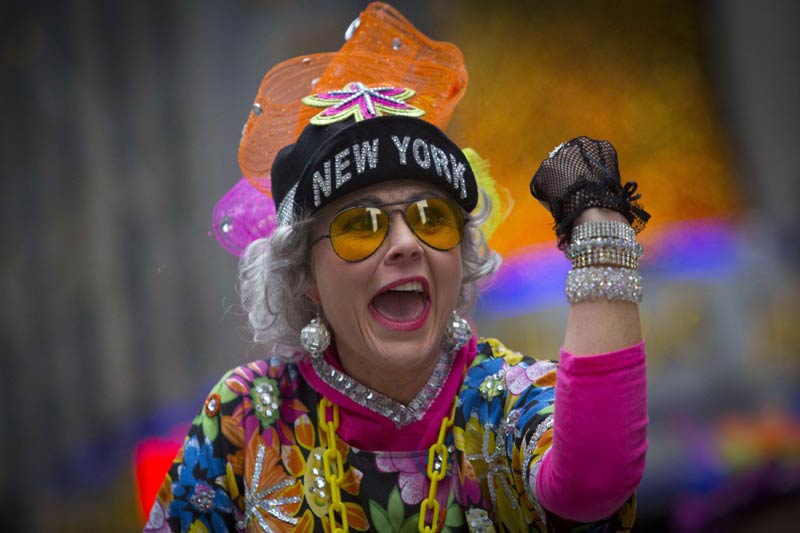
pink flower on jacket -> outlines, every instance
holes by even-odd
[[[548,386],[547,379],[541,379],[557,369],[557,364],[546,360],[542,360],[527,366],[520,364],[510,366],[504,363],[506,386],[509,392],[515,395],[519,395],[532,384],[539,386]]]
[[[376,457],[376,464],[378,471],[386,473],[399,472],[398,484],[403,502],[409,505],[417,505],[427,496],[430,488],[430,482],[427,477],[425,457],[427,452],[403,457],[386,454],[381,454]],[[437,486],[437,499],[441,502],[446,502],[449,492],[450,482],[444,480]]]
[[[255,361],[239,367],[230,372],[224,380],[225,385],[235,394],[243,398],[233,413],[235,418],[241,422],[245,429],[245,440],[249,440],[252,433],[275,424],[279,430],[278,434],[283,444],[294,444],[291,428],[296,420],[309,411],[295,396],[298,382],[286,368],[286,361],[274,358],[268,361]],[[274,412],[264,411],[270,408],[269,404],[273,404]],[[260,406],[256,404],[266,402]]]

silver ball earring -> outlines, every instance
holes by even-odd
[[[326,325],[318,314],[300,332],[300,343],[303,349],[307,351],[313,358],[319,358],[330,344],[331,335]]]
[[[461,349],[470,339],[472,335],[472,331],[469,323],[454,310],[445,327],[443,339],[443,345],[449,352],[455,352]]]

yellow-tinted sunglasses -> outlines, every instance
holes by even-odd
[[[404,221],[417,238],[430,247],[442,251],[450,250],[460,243],[463,235],[465,223],[461,209],[456,203],[444,198],[432,197],[410,202],[402,202],[353,207],[347,208],[336,214],[329,227],[329,233],[316,238],[311,244],[315,244],[325,238],[329,238],[333,249],[337,255],[345,261],[354,262],[366,259],[380,247],[388,233],[393,212],[401,212]],[[385,210],[386,207],[408,204],[404,209]]]

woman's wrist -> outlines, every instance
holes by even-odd
[[[636,241],[635,231],[621,213],[606,208],[590,208],[583,211],[578,218],[570,236],[570,242],[564,249],[565,256],[572,262],[572,270],[568,273],[565,290],[569,304],[601,300],[640,303],[642,298],[642,280],[638,271],[639,259],[643,253],[643,249]]]
[[[576,220],[575,225],[576,227],[582,223],[592,221],[618,221],[629,225],[629,222],[623,214],[613,210],[599,207],[592,207],[584,210]]]

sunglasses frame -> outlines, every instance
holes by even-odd
[[[439,251],[448,251],[454,249],[462,242],[468,218],[463,212],[458,204],[450,199],[438,196],[431,196],[412,200],[377,204],[349,206],[337,211],[329,225],[329,233],[319,236],[311,242],[310,247],[326,238],[331,240],[331,247],[338,257],[345,261],[354,263],[366,260],[379,250],[390,231],[394,213],[399,212],[409,231],[422,243],[432,249]],[[353,209],[362,209],[364,208],[377,208],[387,216],[387,228],[380,241],[372,252],[363,258],[354,260],[345,258],[340,255],[333,244],[331,229],[337,218],[343,213]],[[406,217],[406,213],[409,207],[419,202],[433,199],[443,201],[448,204],[461,221],[459,229],[459,241],[449,248],[439,248],[430,244],[420,237],[411,225]],[[386,210],[384,207],[399,206],[406,205],[403,209]]]

